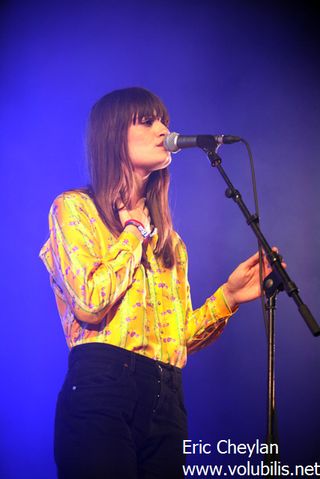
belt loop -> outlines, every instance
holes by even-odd
[[[130,369],[133,373],[135,371],[135,367],[136,359],[135,353],[131,352],[130,353]]]

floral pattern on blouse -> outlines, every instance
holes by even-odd
[[[232,313],[223,296],[222,288],[218,289],[200,308],[193,310],[187,273],[188,265],[187,251],[183,242],[177,233],[173,231],[173,236],[176,264],[172,269],[166,269],[153,252],[157,239],[157,234],[148,243],[146,253],[151,269],[146,269],[141,263],[142,243],[133,233],[124,230],[117,238],[111,234],[101,219],[93,201],[85,192],[71,191],[59,195],[52,204],[49,215],[50,236],[39,253],[49,273],[67,343],[70,349],[76,345],[92,342],[111,344],[181,368],[186,364],[187,354],[195,351],[210,343],[219,336]]]

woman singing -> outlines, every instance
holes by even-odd
[[[68,371],[57,401],[54,450],[59,479],[177,479],[183,476],[182,465],[184,461],[182,441],[187,438],[187,420],[181,382],[181,370],[186,364],[187,354],[198,350],[216,339],[239,304],[256,298],[260,295],[258,253],[239,266],[222,286],[198,310],[192,308],[187,272],[188,263],[186,247],[173,228],[168,201],[170,155],[162,145],[168,130],[168,112],[157,96],[142,88],[127,88],[105,95],[92,107],[88,129],[88,152],[90,183],[88,188],[65,192],[55,199],[49,213],[50,237],[41,250],[40,256],[48,269],[67,343],[70,349]]]

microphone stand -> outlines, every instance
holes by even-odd
[[[232,184],[221,164],[222,161],[217,152],[220,145],[216,143],[214,147],[211,140],[211,143],[199,145],[203,151],[207,154],[212,167],[216,167],[227,184],[227,188],[225,192],[226,197],[232,199],[237,203],[258,241],[264,250],[272,270],[272,272],[263,280],[263,287],[267,300],[266,308],[268,319],[268,326],[267,330],[268,340],[268,389],[267,434],[267,445],[278,444],[276,431],[275,386],[275,331],[274,326],[275,320],[276,298],[277,294],[284,290],[295,302],[301,315],[314,336],[320,336],[320,328],[306,304],[304,304],[299,294],[298,288],[281,264],[281,256],[272,250],[269,244],[260,229],[258,216],[255,214],[251,214],[244,202],[240,193]],[[279,454],[271,454],[273,447],[268,447],[269,454],[267,455],[269,464]]]

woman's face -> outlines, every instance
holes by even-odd
[[[128,147],[129,157],[135,172],[145,176],[149,175],[151,172],[165,168],[171,163],[171,155],[163,146],[164,137],[169,133],[168,128],[163,124],[159,118],[149,117],[144,117],[142,120],[130,125],[128,131]]]

